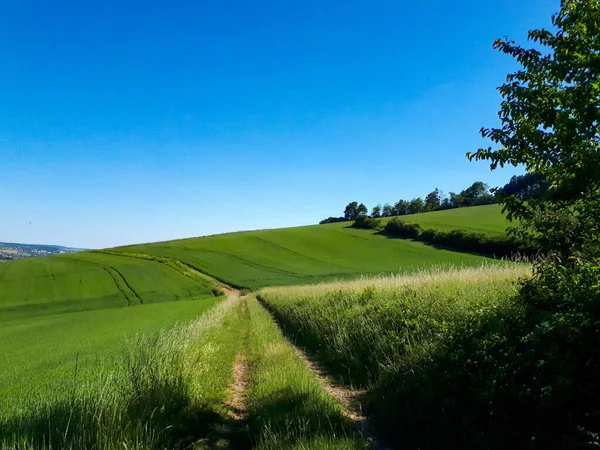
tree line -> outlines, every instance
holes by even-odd
[[[345,206],[343,216],[335,217],[330,217],[321,221],[320,224],[354,220],[361,216],[366,216],[374,218],[398,216],[435,211],[497,203],[506,196],[514,196],[524,201],[541,198],[546,192],[548,188],[548,184],[544,177],[536,172],[531,172],[524,175],[513,176],[504,187],[491,189],[481,181],[477,181],[467,188],[458,193],[450,192],[446,195],[437,188],[432,191],[423,198],[418,197],[411,200],[402,199],[393,204],[388,203],[375,205],[370,212],[365,204],[354,201]]]

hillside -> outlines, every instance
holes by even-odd
[[[100,369],[109,369],[111,355],[121,352],[124,337],[142,333],[155,332],[180,320],[190,320],[220,301],[213,293],[213,285],[201,278],[193,279],[168,266],[156,262],[88,252],[74,254],[22,259],[0,264],[0,368],[0,397],[7,402],[0,402],[0,414],[21,403],[23,398],[43,397],[47,395],[60,396],[66,392],[64,386],[72,377],[75,369],[83,380]]]
[[[73,439],[112,440],[125,443],[129,437],[105,433],[104,429],[128,430],[137,442],[138,430],[121,424],[139,421],[144,431],[151,422],[158,433],[149,439],[162,439],[164,428],[186,426],[187,406],[176,406],[176,415],[148,419],[127,393],[139,383],[150,383],[135,395],[149,395],[150,412],[164,407],[160,395],[180,401],[172,391],[153,397],[156,385],[170,389],[170,378],[157,383],[155,376],[180,378],[182,369],[171,358],[181,358],[181,364],[192,364],[189,374],[199,373],[197,367],[211,367],[211,377],[190,377],[187,396],[199,391],[199,398],[190,397],[185,400],[211,418],[199,428],[196,422],[190,423],[190,432],[199,437],[213,432],[206,428],[212,419],[222,428],[222,409],[235,373],[235,358],[244,345],[252,362],[254,382],[247,389],[255,399],[247,414],[261,425],[251,429],[252,438],[270,442],[274,437],[264,432],[266,422],[277,435],[284,436],[298,419],[316,423],[314,430],[300,427],[296,439],[305,440],[318,448],[311,433],[318,435],[318,440],[342,440],[336,448],[365,448],[359,436],[339,411],[340,405],[331,397],[280,332],[270,315],[252,297],[241,302],[234,293],[224,304],[215,283],[206,273],[233,285],[255,289],[267,286],[299,285],[338,279],[357,279],[367,275],[400,274],[435,267],[475,267],[496,260],[431,246],[414,240],[391,238],[377,231],[351,228],[349,223],[334,224],[242,232],[156,243],[5,262],[0,265],[0,368],[0,429],[0,444],[15,433],[46,439],[48,416],[57,429],[68,430]],[[466,224],[496,234],[502,218],[497,208],[482,207],[411,216],[429,226],[449,227]],[[280,409],[269,409],[267,400],[278,391],[291,389],[296,393],[282,404],[296,407],[308,383],[311,387],[310,402],[318,412],[293,412],[283,416]],[[89,412],[100,401],[105,424],[92,435],[98,424],[88,422]],[[75,386],[80,390],[81,410],[62,411]],[[118,377],[120,386],[105,392],[108,377]],[[328,431],[333,417],[341,438],[320,428],[324,422]],[[276,346],[279,352],[264,359],[264,345]],[[506,263],[485,269],[491,274],[506,272]],[[131,369],[131,357],[140,358],[140,368]],[[152,372],[155,363],[165,365],[159,374]],[[273,368],[286,376],[272,378]],[[153,338],[139,341],[139,332]],[[131,411],[135,419],[127,419],[124,411]]]
[[[424,228],[430,228],[445,231],[460,229],[475,233],[481,233],[487,235],[503,235],[510,224],[501,211],[502,207],[496,204],[488,205],[460,208],[401,216],[400,219],[409,222],[415,222],[420,224]],[[391,218],[383,218],[382,221],[386,222]]]
[[[137,254],[146,254],[174,258],[235,286],[254,289],[267,286],[301,284],[356,277],[367,274],[400,273],[438,265],[478,265],[490,259],[474,255],[436,248],[423,243],[402,239],[393,239],[373,230],[358,230],[350,227],[350,222],[332,224],[232,233],[157,243],[119,247],[113,251]],[[473,229],[490,234],[501,233],[507,222],[503,218],[497,205],[492,205],[405,216],[407,220],[421,222],[429,227]]]

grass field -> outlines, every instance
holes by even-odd
[[[213,294],[214,285],[203,279],[193,279],[161,263],[116,256],[84,252],[70,255],[23,259],[5,263],[0,266],[0,421],[16,417],[32,408],[31,402],[56,403],[72,396],[74,387],[93,380],[102,374],[115,368],[118,358],[127,348],[127,339],[133,339],[138,333],[151,334],[180,321],[188,321],[202,314],[221,300]]]
[[[181,240],[116,248],[112,251],[148,254],[173,258],[184,262],[204,272],[235,286],[255,289],[267,286],[287,285],[319,282],[337,279],[347,279],[363,275],[394,274],[412,271],[438,265],[471,266],[480,265],[486,258],[454,251],[438,249],[420,242],[400,239],[391,239],[372,230],[360,230],[349,227],[349,222],[324,225],[233,233]],[[465,228],[484,229],[491,233],[501,232],[505,221],[496,205],[429,213],[410,216],[411,220],[429,220],[429,224],[439,221],[440,227],[451,227],[455,224]],[[435,219],[428,219],[430,213]]]
[[[72,255],[32,258],[13,261],[0,267],[0,322],[36,316],[87,310],[120,307],[190,298],[208,297],[212,295],[211,286],[191,279],[173,269],[154,262],[116,256],[83,252]]]
[[[501,212],[501,206],[496,204],[479,206],[460,208],[401,216],[399,217],[406,222],[414,222],[418,223],[425,229],[433,229],[445,231],[460,229],[475,233],[481,233],[487,235],[504,235],[510,223]],[[385,223],[390,218],[383,218],[381,222]]]
[[[334,397],[255,297],[221,299],[212,276],[236,286],[260,289],[260,298],[288,335],[307,349],[341,385],[363,387],[373,398],[364,404],[373,417],[385,417],[385,411],[377,407],[380,396],[391,394],[384,380],[431,357],[456,327],[478,312],[500,308],[517,289],[511,281],[528,272],[527,266],[501,262],[475,255],[441,249],[410,240],[389,238],[379,232],[350,228],[346,222],[326,225],[234,233],[74,254],[19,260],[0,264],[0,447],[14,449],[43,448],[99,449],[194,448],[330,449],[363,448],[367,445],[339,399]],[[498,234],[502,216],[497,208],[481,207],[410,216],[427,226],[456,227]],[[242,420],[232,417],[232,386],[241,386]],[[380,420],[383,433],[392,426]]]
[[[353,423],[343,415],[341,406],[318,382],[305,363],[294,350],[293,346],[288,342],[268,313],[253,297],[248,302],[251,324],[248,350],[251,369],[248,391],[248,412],[249,428],[256,448],[263,450],[306,449],[328,449],[351,450],[366,449],[366,442],[358,433]]]
[[[259,291],[259,297],[294,341],[306,349],[342,384],[366,389],[364,407],[375,420],[380,433],[394,445],[426,448],[436,437],[422,435],[420,445],[418,436],[411,435],[418,441],[411,443],[402,441],[411,434],[411,427],[427,418],[412,417],[411,410],[418,404],[425,404],[431,400],[426,392],[421,392],[417,383],[411,385],[424,368],[443,354],[446,343],[452,341],[454,335],[475,318],[496,316],[499,311],[511,308],[509,300],[518,291],[517,280],[531,275],[531,267],[507,263],[504,267],[500,266],[444,271],[426,271],[416,274],[386,278],[368,278],[347,282],[339,282],[319,285],[267,288]],[[443,371],[435,375],[441,380],[446,376]],[[412,395],[398,394],[403,388]]]

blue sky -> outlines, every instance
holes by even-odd
[[[56,244],[92,248],[179,238],[237,230],[310,224],[328,216],[341,214],[346,203],[355,200],[372,205],[425,195],[436,187],[444,191],[460,191],[476,180],[499,186],[520,169],[490,172],[486,163],[468,163],[464,153],[488,144],[479,137],[480,126],[496,125],[500,99],[495,89],[515,67],[513,60],[492,50],[493,39],[506,35],[525,44],[527,29],[549,26],[551,14],[559,8],[559,0],[500,0],[493,2],[424,0],[419,2],[331,0],[281,1],[93,1],[0,0],[0,209],[0,241]]]

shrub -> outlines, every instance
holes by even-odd
[[[355,220],[352,226],[356,228],[367,229],[376,229],[380,227],[380,220],[376,218],[372,218],[365,215],[359,215]]]
[[[344,217],[329,217],[325,219],[320,221],[319,224],[324,224],[342,222],[346,221],[348,220]]]
[[[394,218],[387,223],[384,229],[386,233],[391,235],[415,239],[434,244],[448,247],[460,250],[494,255],[500,257],[510,256],[518,254],[532,255],[536,253],[536,249],[521,242],[510,236],[490,236],[479,233],[472,233],[461,229],[447,231],[432,229],[424,229],[417,223],[404,222],[397,218]]]
[[[418,238],[420,234],[422,229],[421,225],[417,223],[405,222],[397,218],[392,218],[386,225],[384,229],[386,233],[398,236],[412,238]]]
[[[600,302],[599,275],[595,264],[582,264],[572,271],[555,268],[545,261],[535,278],[524,283],[519,295],[508,303],[478,309],[432,353],[423,358],[402,361],[385,376],[369,394],[368,410],[375,418],[381,430],[390,441],[401,442],[404,448],[465,448],[470,449],[539,448],[562,449],[595,448],[599,447],[600,417],[600,391],[597,386],[600,375]]]

